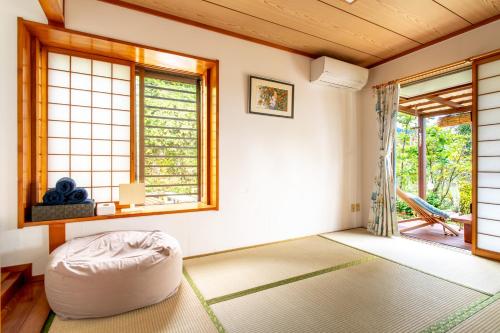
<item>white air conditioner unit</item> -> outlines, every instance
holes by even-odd
[[[311,61],[310,82],[336,87],[357,90],[362,89],[367,82],[368,76],[368,69],[327,57],[324,56]]]

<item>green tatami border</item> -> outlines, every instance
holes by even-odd
[[[209,305],[200,291],[197,287],[189,274],[185,268],[183,266],[183,272],[184,276],[188,282],[203,307],[219,333],[225,333],[225,330],[223,326]]]
[[[496,301],[500,299],[500,293],[498,293],[493,296],[484,298],[476,301],[472,303],[468,306],[464,308],[458,310],[446,318],[432,325],[423,331],[421,333],[443,333],[447,332],[465,321]]]
[[[41,333],[48,333],[55,317],[55,313],[51,310],[50,310],[47,318],[41,331]]]
[[[378,255],[356,247],[328,237],[323,234],[317,235],[323,238],[331,241],[357,250],[382,259],[393,263],[419,272],[439,279],[456,285],[460,286],[464,288],[478,292],[484,295],[490,297],[495,295],[481,290],[479,290],[469,286],[456,282],[447,279],[436,275],[410,266],[385,257],[381,255]]]
[[[206,301],[210,306],[214,304],[255,293],[269,289],[310,278],[327,273],[350,267],[358,265],[372,260],[376,258],[376,257],[369,255],[360,259],[337,265],[333,266],[323,269],[311,272],[281,280],[251,288],[229,294],[213,298]]]

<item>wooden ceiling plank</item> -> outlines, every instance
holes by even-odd
[[[38,0],[48,20],[49,24],[51,24],[64,27],[64,0]]]
[[[438,3],[444,7],[455,13],[459,16],[464,18],[470,22],[474,24],[479,22],[483,20],[494,16],[500,14],[500,0],[434,0]]]
[[[431,0],[420,0],[416,1],[400,0],[369,0],[357,1],[352,4],[336,0],[318,0],[332,6],[396,32],[420,43],[426,43],[461,28],[469,26],[468,22],[454,15],[438,4]]]
[[[283,49],[294,50],[315,57],[325,55],[362,66],[366,66],[381,59],[363,52],[299,32],[243,14],[199,0],[184,1],[180,0],[173,0],[166,2],[156,2],[144,0],[99,0],[101,1],[173,20],[202,27],[217,32],[269,46]]]
[[[500,19],[500,14],[497,14],[481,21],[443,36],[421,45],[407,50],[393,56],[384,59],[384,60],[370,64],[367,68],[373,68],[396,59],[415,52],[430,46],[451,38],[462,34],[475,29],[479,27],[493,22]]]
[[[226,8],[292,29],[333,42],[352,47],[358,50],[380,57],[386,57],[420,44],[408,38],[380,26],[318,1],[288,0],[204,0],[209,3]],[[140,0],[147,3],[152,0]],[[220,8],[212,8],[214,12]]]

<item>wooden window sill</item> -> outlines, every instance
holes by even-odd
[[[83,222],[121,218],[135,217],[157,215],[180,213],[184,213],[201,211],[218,210],[217,205],[210,205],[202,203],[188,203],[184,204],[178,204],[155,206],[148,206],[138,207],[139,210],[131,212],[125,212],[119,209],[117,209],[116,215],[106,215],[77,218],[53,220],[30,222],[32,221],[25,221],[24,225],[25,227],[34,226],[70,223],[79,222]]]

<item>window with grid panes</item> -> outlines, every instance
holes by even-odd
[[[136,79],[137,113],[137,130],[139,138],[137,148],[139,156],[136,169],[138,174],[138,178],[146,184],[146,204],[164,204],[196,202],[200,200],[200,113],[200,79],[196,77],[180,76],[140,69],[137,73]]]
[[[48,52],[47,95],[48,100],[47,129],[47,187],[54,187],[57,180],[62,177],[68,176],[74,179],[79,187],[87,188],[90,197],[100,202],[118,201],[118,185],[131,182],[130,174],[131,92],[131,67],[126,65],[54,52]]]

